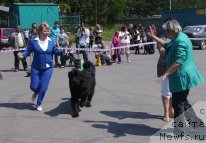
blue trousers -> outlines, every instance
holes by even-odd
[[[100,54],[102,64],[105,64],[106,61],[107,65],[111,65],[109,56],[108,56],[105,54]]]
[[[30,87],[32,91],[38,94],[37,105],[38,106],[40,106],[42,103],[44,97],[48,88],[49,83],[53,72],[53,68],[43,69],[45,70],[39,70],[32,68],[31,71],[31,80]]]

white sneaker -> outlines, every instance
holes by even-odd
[[[34,102],[35,101],[38,94],[36,93],[34,93],[31,98],[31,101]]]
[[[37,111],[42,111],[43,110],[41,106],[38,106],[37,109]]]
[[[40,111],[42,111],[43,110],[41,106],[38,106],[36,105],[34,106],[35,110]]]

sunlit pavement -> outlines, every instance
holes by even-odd
[[[131,63],[127,63],[124,56],[122,64],[114,64],[111,66],[96,67],[96,76],[97,84],[91,108],[83,108],[78,118],[71,118],[70,94],[67,74],[73,67],[55,68],[51,81],[42,106],[43,112],[34,111],[33,108],[34,103],[30,102],[32,93],[29,88],[30,80],[25,71],[13,72],[13,64],[14,60],[13,53],[0,53],[0,69],[5,75],[5,79],[0,81],[1,94],[0,99],[0,143],[83,143],[148,143],[151,136],[166,124],[162,119],[163,110],[160,93],[160,86],[155,82],[156,78],[156,66],[159,54],[157,52],[153,55],[135,55],[131,50]],[[206,100],[206,84],[205,83],[192,89],[189,96],[189,100],[193,104],[197,102]],[[197,65],[204,78],[206,78],[206,51],[196,50],[194,52]],[[94,53],[90,52],[89,59],[95,63]],[[30,58],[26,58],[29,65],[30,63]],[[21,63],[19,68],[22,68]]]

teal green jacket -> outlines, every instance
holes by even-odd
[[[175,72],[170,75],[169,76],[169,80],[170,90],[172,93],[181,91],[186,90],[198,85],[204,81],[203,77],[200,74],[195,64],[194,59],[192,43],[191,42],[187,35],[182,32],[179,32],[177,36],[169,42],[165,43],[164,46],[167,52],[167,58],[166,60],[167,68],[171,67],[173,63],[178,63],[181,65]]]

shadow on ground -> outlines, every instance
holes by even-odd
[[[120,123],[109,121],[84,121],[88,123],[93,123],[92,126],[92,127],[102,129],[106,129],[107,131],[107,132],[111,133],[117,138],[122,136],[126,136],[126,134],[135,135],[146,136],[150,136],[156,133],[159,129],[160,128],[155,128],[142,124],[136,124],[124,123]],[[152,115],[147,113],[141,112],[122,111],[100,111],[100,113],[101,113],[108,116],[119,119],[120,120],[128,118],[147,119],[159,119],[162,117],[158,115]]]
[[[118,118],[119,120],[127,118],[131,118],[144,119],[160,119],[163,117],[159,115],[154,115],[143,112],[139,112],[123,111],[100,111],[100,113],[101,113],[108,116],[115,118]]]
[[[154,128],[143,124],[134,124],[124,123],[120,123],[108,121],[84,121],[87,123],[95,123],[91,125],[93,126],[92,127],[100,129],[106,129],[108,133],[114,134],[112,135],[117,138],[119,137],[126,136],[128,134],[133,135],[146,136],[150,136],[157,132],[159,130],[158,128]]]
[[[14,69],[6,69],[4,70],[0,70],[0,72],[14,72]]]
[[[44,113],[46,114],[53,117],[58,116],[62,114],[70,114],[71,116],[72,110],[70,104],[70,99],[68,98],[61,98],[63,99],[60,99],[64,101],[61,103],[55,108],[47,112]]]
[[[33,108],[34,104],[32,103],[0,103],[0,108],[4,107],[5,108],[11,108],[21,110],[34,110],[34,106]]]

